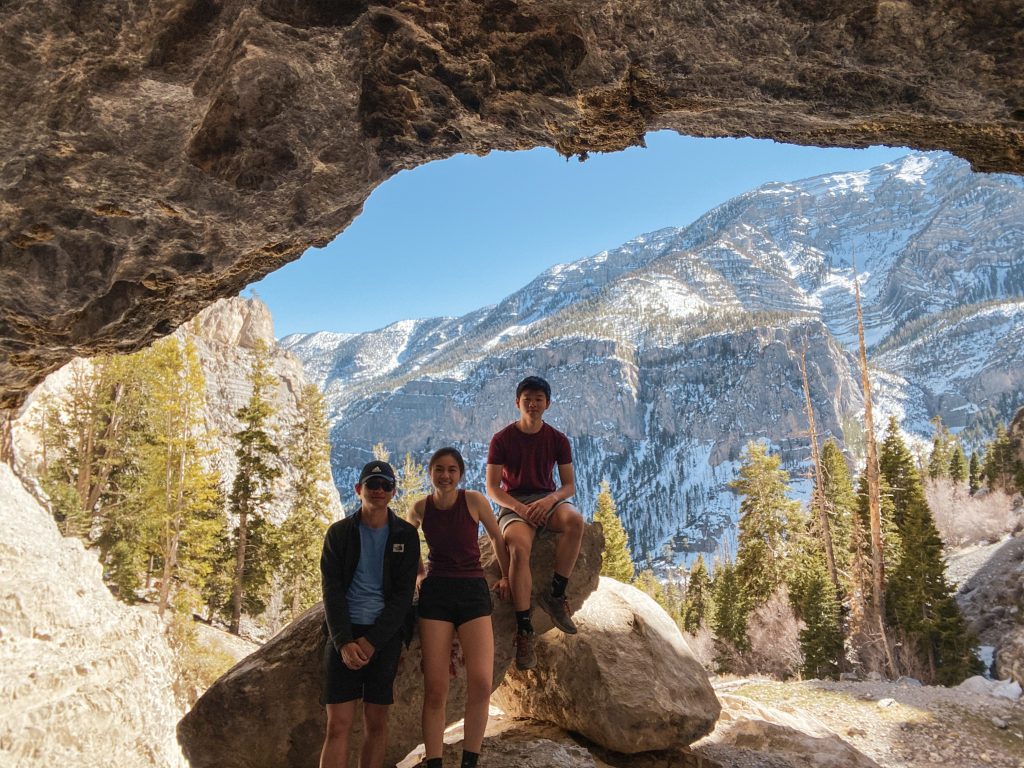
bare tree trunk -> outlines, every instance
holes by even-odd
[[[871,390],[867,362],[863,317],[858,279],[855,273],[854,280],[859,343],[859,363],[865,408],[865,425],[867,458],[865,474],[868,491],[868,503],[872,559],[872,606],[881,634],[881,640],[891,675],[895,676],[896,672],[885,628],[884,557],[880,513],[880,474],[873,419]]]
[[[819,527],[826,558],[826,562],[831,582],[837,595],[840,591],[832,538],[825,502],[821,464],[817,441],[817,434],[812,403],[810,395],[808,377],[806,367],[806,344],[801,353],[800,363],[809,427],[811,453],[815,476],[815,486],[812,498],[812,504],[818,516]]]
[[[232,616],[229,628],[230,633],[238,635],[240,631],[240,619],[242,610],[243,588],[243,580],[245,569],[245,564],[247,541],[247,513],[245,508],[248,503],[243,500],[239,514],[239,529],[232,599]]]

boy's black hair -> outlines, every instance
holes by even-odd
[[[516,400],[518,401],[522,393],[527,390],[543,392],[550,403],[551,399],[551,388],[548,382],[540,376],[528,376],[521,381],[517,386],[516,391]]]

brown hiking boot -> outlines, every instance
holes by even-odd
[[[535,648],[536,644],[536,634],[532,631],[527,632],[517,631],[515,637],[515,660],[517,668],[521,670],[526,670],[531,669],[536,666],[537,660],[536,652]]]
[[[547,592],[538,597],[538,604],[550,617],[557,628],[567,634],[577,634],[577,628],[571,617],[571,610],[568,601],[565,597],[557,597]]]

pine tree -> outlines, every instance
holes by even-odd
[[[887,618],[905,640],[905,653],[913,654],[928,672],[928,682],[956,683],[978,670],[978,663],[971,650],[973,642],[954,598],[953,590],[946,578],[941,539],[926,500],[920,477],[893,418],[889,424],[880,460],[883,474],[891,488],[895,518],[900,537],[900,561],[889,573],[887,584]]]
[[[996,427],[995,437],[987,446],[981,472],[990,490],[1002,490],[1011,495],[1016,492],[1024,479],[1024,466],[1020,460],[1016,458],[1013,443],[1005,426],[1001,424]]]
[[[730,483],[730,487],[743,498],[740,504],[739,534],[735,569],[749,606],[753,607],[764,602],[785,582],[786,560],[789,553],[788,537],[793,522],[799,515],[799,504],[786,496],[789,474],[780,468],[780,457],[768,455],[765,446],[750,441],[746,449],[746,458],[739,471],[739,478]]]
[[[72,363],[70,384],[63,396],[50,398],[44,407],[41,423],[37,426],[41,447],[41,485],[51,499],[51,508],[64,534],[83,538],[88,544],[103,527],[108,508],[128,503],[127,498],[135,489],[134,479],[138,446],[144,433],[141,388],[129,358],[101,357],[90,361]],[[101,543],[101,558],[107,554]]]
[[[278,543],[275,529],[263,516],[273,497],[272,483],[281,474],[277,462],[280,451],[269,431],[268,423],[275,411],[269,397],[276,380],[269,367],[269,350],[261,343],[255,351],[252,367],[248,379],[251,389],[249,400],[235,414],[242,428],[234,434],[238,467],[229,498],[229,509],[238,521],[231,546],[234,556],[234,572],[232,586],[230,632],[239,633],[241,614],[246,603],[258,612],[275,563]]]
[[[315,385],[308,384],[302,389],[297,402],[297,418],[291,430],[286,450],[287,459],[294,471],[289,511],[281,529],[282,575],[285,587],[285,596],[293,620],[304,610],[314,604],[320,597],[319,562],[323,539],[330,520],[330,499],[326,489],[331,481],[328,425],[324,397]]]
[[[169,604],[174,583],[185,584],[192,603],[204,589],[202,581],[212,571],[215,543],[221,527],[219,477],[204,466],[212,452],[204,418],[205,382],[194,346],[190,341],[180,344],[176,338],[167,338],[134,357],[136,366],[146,377],[148,436],[142,467],[146,518],[153,535],[151,555],[161,568],[158,595],[158,612],[163,615]]]
[[[634,579],[635,567],[630,554],[628,536],[616,512],[616,506],[610,491],[610,486],[607,480],[602,480],[595,507],[594,521],[601,524],[604,536],[604,547],[600,574],[628,584]]]
[[[698,554],[697,558],[690,570],[689,577],[683,603],[682,613],[683,629],[691,634],[695,634],[710,616],[712,611],[712,582],[702,555]]]
[[[821,452],[822,480],[823,487],[821,495],[826,509],[832,534],[837,569],[840,577],[840,588],[848,592],[851,566],[851,545],[850,541],[852,521],[857,508],[857,498],[853,488],[851,475],[843,453],[835,439],[829,439],[823,446]]]
[[[789,561],[787,583],[790,603],[797,619],[804,623],[799,633],[804,673],[811,677],[833,677],[837,675],[843,652],[843,637],[840,622],[840,608],[839,597],[828,571],[821,539],[814,530],[816,521],[808,517],[803,535],[795,536]]]
[[[978,451],[973,451],[970,459],[968,476],[969,488],[969,492],[972,496],[980,489],[982,476],[981,473],[981,463],[978,455]]]
[[[895,522],[898,530],[902,533],[904,513],[913,506],[926,505],[923,487],[912,455],[901,437],[898,423],[893,416],[889,422],[882,446],[879,463],[881,473],[889,487],[892,497]]]
[[[825,569],[815,561],[816,567],[807,573],[805,599],[798,614],[804,625],[799,634],[804,660],[803,672],[805,676],[818,678],[837,677],[843,653],[843,635],[840,624],[840,605]]]
[[[950,478],[955,485],[962,485],[968,480],[969,472],[967,460],[962,446],[959,441],[955,441],[953,446],[949,465],[948,474]]]
[[[716,661],[722,671],[729,672],[734,652],[741,652],[747,648],[746,624],[749,608],[735,567],[729,560],[717,563],[714,573],[712,592],[715,608],[712,626],[716,639]]]
[[[930,479],[935,480],[948,476],[952,454],[952,447],[953,439],[948,430],[942,423],[940,416],[932,420],[933,428],[933,444],[928,464],[928,471]]]

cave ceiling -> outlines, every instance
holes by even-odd
[[[668,129],[696,137],[758,137],[799,144],[856,147],[878,144],[949,150],[983,171],[1024,172],[1024,10],[1020,2],[785,1],[438,1],[370,3],[318,0],[37,0],[0,2],[0,407],[16,407],[43,376],[75,356],[133,350],[168,332],[217,298],[230,295],[346,229],[374,188],[398,171],[455,154],[551,147],[570,157],[640,145],[647,131]]]

